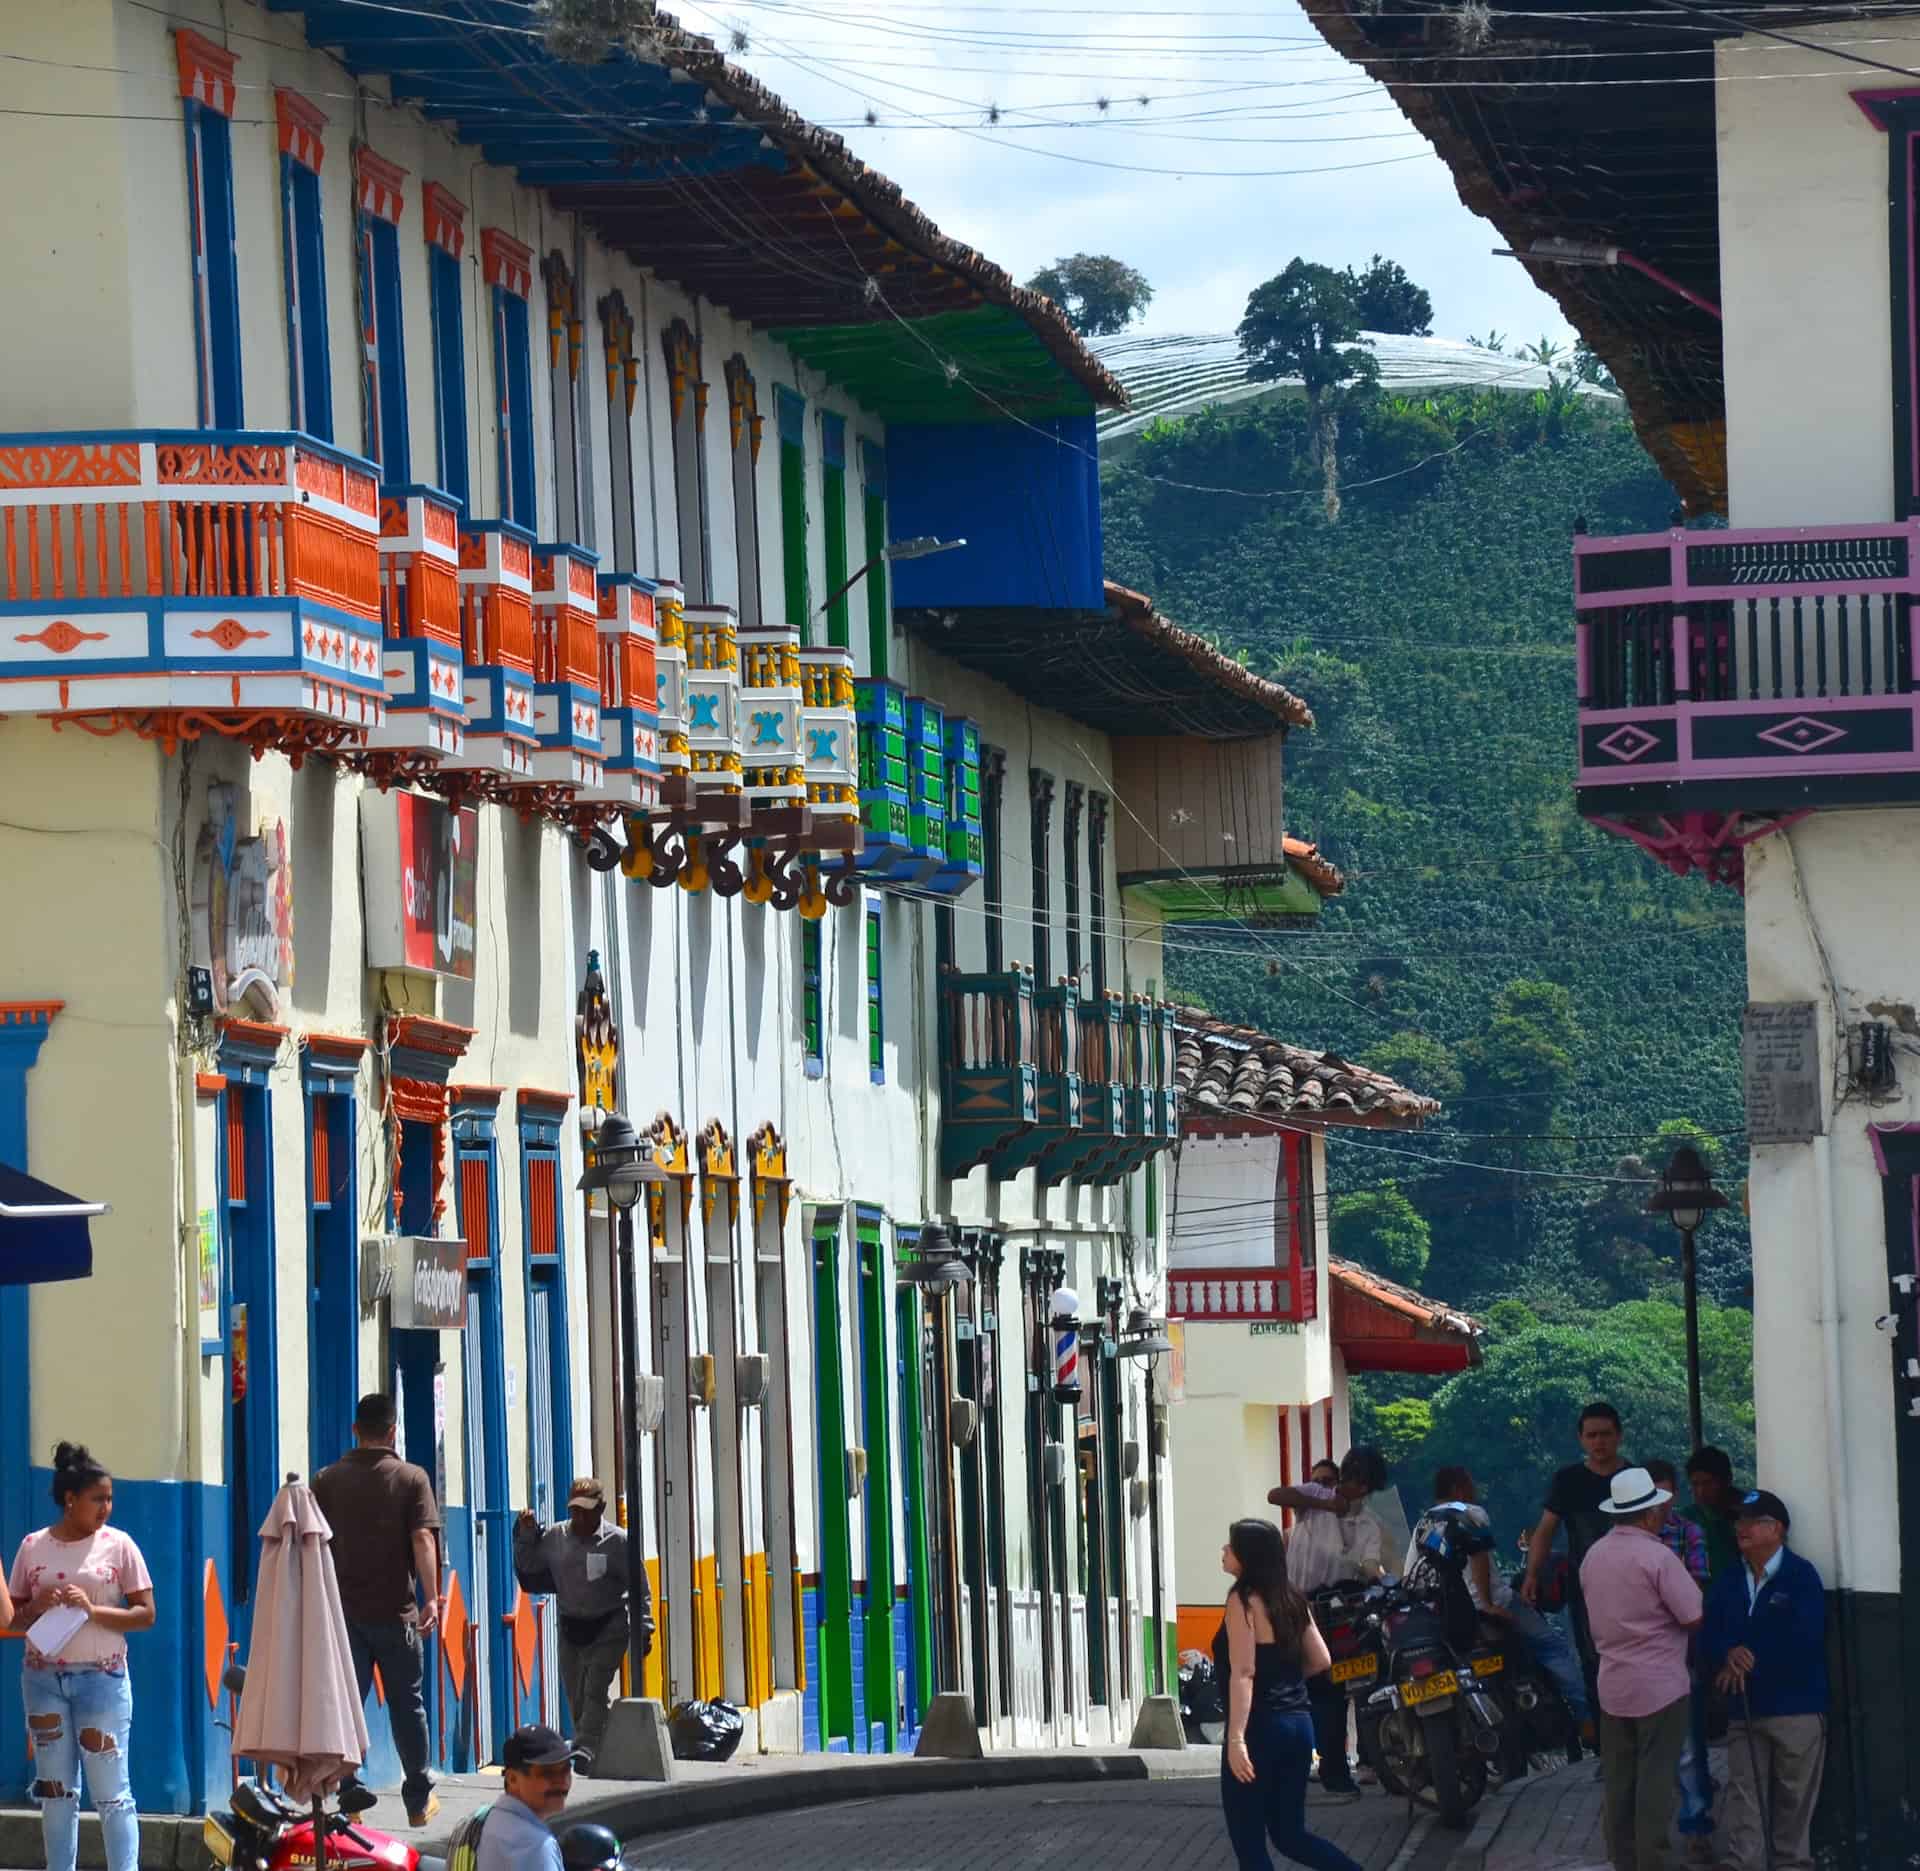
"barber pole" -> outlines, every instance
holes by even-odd
[[[1079,1301],[1077,1293],[1071,1288],[1062,1287],[1054,1293],[1050,1302],[1050,1327],[1053,1339],[1053,1399],[1059,1403],[1078,1403],[1081,1391],[1079,1372]]]

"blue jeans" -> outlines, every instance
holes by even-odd
[[[409,1815],[426,1811],[434,1783],[427,1771],[430,1747],[429,1725],[424,1702],[424,1647],[417,1627],[411,1621],[358,1622],[348,1618],[346,1626],[359,1694],[363,1705],[371,1692],[374,1668],[379,1668],[395,1748],[403,1767],[403,1803]],[[357,1782],[357,1774],[348,1775],[349,1782]]]
[[[42,1810],[46,1871],[75,1871],[79,1828],[79,1785],[82,1773],[102,1826],[108,1871],[139,1871],[138,1814],[131,1794],[128,1749],[132,1711],[131,1679],[125,1672],[26,1669],[22,1672],[23,1698],[34,1761],[33,1797]]]
[[[1692,1684],[1688,1736],[1677,1768],[1679,1797],[1678,1830],[1684,1837],[1711,1836],[1714,1830],[1712,1814],[1713,1792],[1707,1741],[1707,1692],[1705,1682],[1696,1674]]]
[[[1535,1607],[1527,1604],[1516,1595],[1507,1608],[1513,1631],[1525,1642],[1539,1668],[1551,1679],[1559,1691],[1576,1725],[1583,1725],[1591,1719],[1584,1674],[1573,1643],[1563,1630]]]
[[[1284,1857],[1315,1871],[1360,1871],[1360,1867],[1336,1846],[1305,1829],[1305,1801],[1314,1740],[1313,1721],[1307,1712],[1284,1713],[1256,1710],[1247,1721],[1246,1746],[1257,1775],[1252,1784],[1239,1781],[1222,1759],[1222,1795],[1226,1824],[1240,1871],[1271,1871],[1267,1837]]]

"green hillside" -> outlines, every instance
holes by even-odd
[[[1675,1294],[1674,1236],[1642,1215],[1644,1165],[1671,1152],[1662,1124],[1712,1134],[1716,1172],[1736,1197],[1745,1168],[1737,1045],[1745,976],[1738,897],[1662,871],[1632,846],[1581,823],[1572,805],[1575,707],[1569,540],[1580,517],[1598,534],[1665,527],[1675,502],[1614,406],[1563,392],[1528,397],[1492,392],[1369,402],[1342,422],[1343,518],[1324,520],[1301,405],[1287,400],[1154,429],[1106,482],[1108,572],[1304,695],[1320,724],[1288,741],[1288,829],[1316,840],[1350,880],[1313,930],[1183,929],[1169,967],[1176,990],[1220,1014],[1376,1065],[1445,1100],[1445,1116],[1422,1134],[1335,1133],[1329,1150],[1336,1199],[1392,1181],[1426,1227],[1395,1227],[1392,1194],[1336,1204],[1336,1245],[1482,1313],[1501,1302],[1504,1338],[1594,1326],[1609,1307]],[[1731,1307],[1746,1303],[1749,1244],[1737,1203],[1700,1236],[1703,1291]],[[1751,1414],[1738,1377],[1710,1408],[1710,1426],[1739,1444]],[[1678,1366],[1659,1346],[1620,1381],[1672,1382]],[[1420,1459],[1417,1409],[1389,1425],[1404,1457]],[[1539,1337],[1538,1356],[1565,1363],[1565,1344]],[[1420,1386],[1376,1384],[1371,1395],[1424,1394]],[[1547,1453],[1572,1441],[1546,1423]],[[1530,1469],[1547,1455],[1511,1449]]]

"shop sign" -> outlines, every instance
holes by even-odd
[[[415,793],[397,791],[382,795],[371,791],[361,799],[368,966],[469,980],[475,975],[478,813],[474,806],[455,806]]]
[[[196,847],[192,885],[192,939],[194,964],[210,974],[215,1013],[238,1012],[265,1021],[277,1020],[294,975],[292,873],[284,824],[278,821],[247,838],[239,837],[237,786],[219,781],[208,786],[205,817]]]
[[[392,1289],[390,1323],[393,1329],[438,1330],[462,1330],[467,1320],[466,1243],[461,1239],[425,1236],[401,1236],[395,1241],[396,1259]]]

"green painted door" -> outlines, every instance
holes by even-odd
[[[813,1239],[820,1586],[817,1645],[821,1740],[824,1747],[837,1737],[853,1744],[854,1721],[852,1658],[852,1573],[844,1374],[841,1351],[838,1223],[817,1228]]]
[[[923,1723],[934,1689],[933,1608],[927,1528],[926,1464],[920,1376],[923,1356],[920,1297],[916,1289],[908,1285],[899,1291],[896,1303],[900,1418],[904,1459],[903,1494],[908,1592],[909,1672],[909,1710],[913,1727]]]
[[[879,1215],[861,1214],[857,1230],[859,1307],[861,1324],[863,1433],[868,1454],[868,1478],[865,1499],[867,1593],[866,1598],[865,1665],[867,1720],[884,1722],[888,1753],[897,1746],[899,1726],[893,1611],[895,1601],[893,1537],[894,1468],[891,1451],[889,1367],[887,1357],[886,1262]]]

